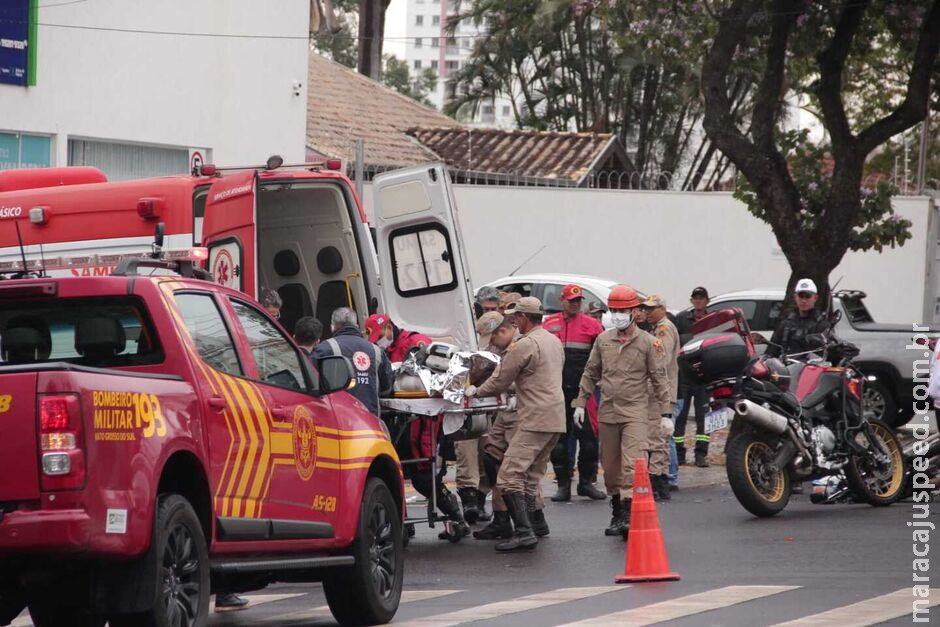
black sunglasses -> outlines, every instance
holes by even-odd
[[[810,292],[798,292],[797,295],[800,298],[804,299],[808,299],[815,295],[816,294],[814,294]]]

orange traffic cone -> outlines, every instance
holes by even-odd
[[[680,580],[680,575],[670,571],[664,542],[659,522],[645,459],[637,459],[635,466],[634,489],[631,510],[630,528],[626,554],[624,575],[614,578],[616,583]]]

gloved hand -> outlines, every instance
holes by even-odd
[[[475,396],[477,392],[477,387],[473,385],[469,385],[465,390],[465,395],[467,398],[471,398]]]
[[[661,418],[661,427],[665,433],[666,431],[671,435],[674,431],[675,426],[671,414],[663,414]]]
[[[573,422],[578,428],[582,428],[584,423],[585,415],[585,411],[584,407],[574,408],[573,417]]]
[[[514,395],[510,395],[506,403],[506,411],[515,411],[517,404],[517,397]]]

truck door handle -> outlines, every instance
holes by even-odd
[[[227,401],[223,397],[219,396],[210,396],[207,401],[209,407],[217,411],[221,411],[226,410],[228,406]]]
[[[271,409],[272,416],[279,419],[283,420],[289,418],[289,412],[287,408],[281,407],[276,407]]]

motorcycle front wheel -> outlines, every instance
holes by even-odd
[[[903,496],[905,465],[900,443],[894,431],[882,420],[869,420],[871,436],[880,443],[881,447],[874,447],[863,432],[858,433],[854,439],[857,443],[868,449],[868,455],[852,455],[845,469],[846,478],[851,489],[859,499],[874,506],[889,506]],[[887,453],[881,452],[882,447]]]
[[[740,434],[727,444],[726,457],[726,469],[730,485],[734,494],[743,507],[756,516],[765,517],[776,515],[786,507],[790,497],[790,478],[785,469],[775,470],[769,468],[775,456],[779,443],[779,439],[760,433],[746,432]]]

